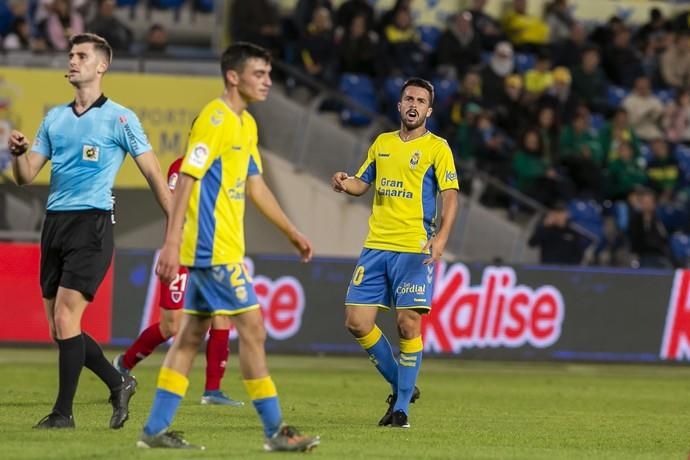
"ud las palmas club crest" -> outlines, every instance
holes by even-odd
[[[415,151],[412,155],[412,156],[410,160],[410,168],[414,170],[419,162],[421,156],[421,152],[419,151]]]

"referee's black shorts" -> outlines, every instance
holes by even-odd
[[[43,297],[49,299],[55,297],[59,286],[81,292],[88,301],[92,300],[110,265],[114,249],[113,228],[110,211],[89,210],[85,211],[47,211],[41,238],[40,283]]]

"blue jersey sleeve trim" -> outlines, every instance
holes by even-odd
[[[250,157],[247,176],[251,176],[260,175],[261,173],[253,157],[250,156]]]
[[[376,174],[376,166],[374,162],[373,162],[368,165],[368,166],[362,175],[358,177],[359,179],[368,184],[370,184],[375,180]]]

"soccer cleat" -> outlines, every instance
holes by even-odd
[[[40,420],[33,428],[38,429],[71,429],[75,428],[75,424],[73,416],[65,416],[55,411],[49,414]]]
[[[110,428],[114,429],[118,429],[122,428],[129,417],[129,411],[128,407],[130,399],[136,392],[137,381],[133,376],[127,375],[123,375],[123,386],[118,391],[112,392],[109,401],[113,408],[113,413],[110,422]]]
[[[407,415],[401,410],[398,410],[393,413],[391,417],[391,427],[404,428],[410,428],[410,424],[409,424]]]
[[[123,359],[124,359],[124,354],[119,354],[113,358],[112,364],[118,371],[119,372],[124,375],[130,375],[131,370],[125,367]]]
[[[308,436],[300,434],[294,427],[283,425],[274,435],[266,439],[263,446],[265,451],[282,451],[305,452],[311,451],[315,447],[320,444],[320,436]]]
[[[379,426],[386,426],[391,425],[393,411],[395,404],[397,400],[397,395],[390,394],[386,401],[389,405],[389,406],[385,414],[378,423]],[[414,403],[421,395],[419,388],[415,386],[410,402],[410,403]]]
[[[143,432],[140,438],[135,445],[140,448],[165,448],[182,449],[205,450],[205,446],[189,444],[182,436],[183,433],[179,431],[165,431],[156,435],[148,435]]]
[[[205,391],[201,398],[201,405],[225,405],[229,406],[240,407],[244,406],[244,402],[232,399],[226,394],[219,390],[215,390],[211,391]]]

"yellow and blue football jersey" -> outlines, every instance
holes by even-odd
[[[258,139],[256,122],[246,110],[240,115],[235,114],[223,100],[217,99],[212,101],[203,108],[193,125],[188,144],[181,168],[181,172],[196,178],[185,217],[180,259],[182,265],[192,267],[208,267],[242,262],[245,248],[244,233],[245,186],[247,177],[261,173],[262,169],[258,148]]]
[[[365,248],[402,252],[422,253],[427,240],[434,235],[436,224],[436,198],[440,191],[459,188],[457,175],[451,150],[445,140],[429,132],[413,140],[403,142],[398,131],[380,134],[370,148],[365,161],[355,176],[374,187],[374,195],[372,213],[369,222],[369,233],[364,244]]]

